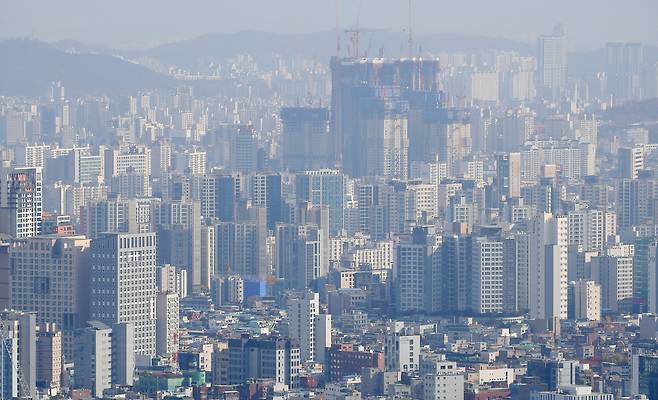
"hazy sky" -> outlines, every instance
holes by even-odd
[[[74,39],[90,43],[124,47],[140,47],[189,38],[208,33],[248,30],[289,33],[301,33],[334,29],[336,25],[335,0],[39,0],[0,0],[0,38],[26,36],[47,40]],[[607,41],[640,41],[658,46],[658,0],[413,0],[413,30],[419,33],[456,33],[504,37],[532,43],[538,34],[550,32],[554,24],[561,22],[568,27],[570,47],[579,50],[600,47]],[[356,19],[358,4],[362,1],[361,26],[401,31],[407,27],[407,0],[341,0],[341,28],[353,25]]]

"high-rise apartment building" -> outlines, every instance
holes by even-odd
[[[57,325],[62,331],[62,339],[63,353],[66,360],[73,360],[73,337],[75,329],[84,325],[89,314],[89,264],[91,260],[90,241],[83,236],[43,236],[14,241],[9,250],[9,256],[13,271],[11,278],[11,308],[35,312],[39,324],[51,323]]]
[[[276,276],[283,281],[286,287],[301,290],[305,290],[320,277],[325,276],[328,271],[325,246],[327,241],[322,237],[326,231],[319,229],[317,225],[307,225],[277,224],[275,240],[277,248],[274,266]]]
[[[130,170],[125,173],[115,176],[110,179],[111,189],[112,193],[121,196],[131,199],[135,198],[150,197],[152,196],[152,189],[150,183],[149,175],[143,175],[134,173],[134,171]]]
[[[154,176],[160,176],[167,172],[171,170],[172,164],[172,147],[171,143],[161,139],[157,142],[151,146],[151,174]]]
[[[648,250],[646,256],[646,264],[640,264],[637,273],[636,281],[642,281],[646,279],[646,288],[642,286],[636,285],[641,293],[646,292],[646,301],[647,311],[658,315],[658,242],[652,241],[648,246]],[[646,265],[646,270],[643,269]]]
[[[504,274],[504,258],[503,242],[498,240],[485,238],[474,238],[471,243],[471,254],[470,291],[469,307],[472,312],[480,314],[491,314],[504,312],[503,303],[504,294],[503,290]]]
[[[69,167],[73,174],[73,181],[77,183],[86,184],[92,184],[103,183],[105,180],[104,166],[105,167],[103,155],[92,154],[74,149],[68,156],[68,162],[73,165]]]
[[[252,172],[258,170],[258,141],[253,127],[246,125],[242,125],[235,127],[237,128],[234,133],[229,139],[230,151],[230,166],[233,171]]]
[[[439,62],[435,59],[430,60],[418,58],[391,60],[380,58],[347,58],[343,59],[335,57],[331,61],[332,83],[332,103],[331,107],[332,127],[335,139],[336,158],[344,168],[345,173],[351,176],[366,176],[364,166],[373,164],[366,161],[364,155],[369,153],[373,160],[386,161],[388,165],[396,168],[386,168],[393,175],[404,172],[403,168],[405,163],[404,156],[409,157],[410,150],[418,160],[427,155],[423,144],[426,137],[423,128],[424,111],[441,108],[444,100],[438,90]],[[374,141],[365,140],[367,133]]]
[[[503,116],[497,121],[496,125],[499,144],[497,147],[501,151],[516,152],[523,148],[524,144],[535,135],[535,112],[525,106],[513,109],[507,110]]]
[[[36,345],[37,347],[38,361],[36,368],[36,384],[39,389],[52,396],[58,394],[61,386],[61,378],[63,361],[62,356],[62,332],[53,324],[46,323],[39,326]]]
[[[298,174],[295,182],[297,201],[304,201],[314,206],[327,206],[329,209],[329,234],[333,236],[337,235],[339,231],[343,229],[344,225],[345,189],[344,175],[339,170],[325,169],[320,170],[308,171],[302,174]]]
[[[203,225],[201,228],[201,240],[200,249],[201,253],[200,260],[201,287],[207,291],[211,285],[211,281],[215,268],[215,246],[216,242],[215,233],[215,227],[212,225]]]
[[[612,98],[614,104],[629,100],[641,100],[643,97],[642,89],[643,89],[642,81],[644,69],[644,46],[640,43],[607,43],[605,47],[606,59],[605,71],[606,73],[608,93]]]
[[[119,196],[115,197],[91,202],[83,207],[80,213],[80,231],[91,240],[106,232],[129,233],[147,232],[150,228],[151,200],[147,199],[130,199]]]
[[[616,221],[614,213],[592,209],[582,209],[584,210],[571,211],[567,214],[568,226],[568,245],[577,245],[582,246],[582,250],[587,252],[592,251],[602,252],[606,246],[609,237],[616,235]]]
[[[4,141],[9,145],[14,145],[26,142],[27,130],[27,121],[29,118],[29,113],[22,111],[19,109],[11,109],[6,112],[3,125],[4,131]]]
[[[631,362],[631,389],[630,391],[632,395],[645,395],[647,398],[652,399],[658,396],[658,379],[656,376],[654,371],[658,368],[658,355],[648,354],[633,354]]]
[[[182,162],[184,171],[192,175],[204,175],[206,172],[207,157],[206,152],[196,149],[192,149],[184,153]]]
[[[590,208],[599,209],[607,209],[608,205],[610,188],[608,184],[604,183],[600,176],[586,176],[584,179],[584,183],[581,190],[581,199],[589,204]]]
[[[614,314],[632,311],[633,291],[633,253],[621,255],[605,255],[592,257],[591,262],[591,279],[601,286],[601,310],[603,314]]]
[[[503,238],[503,310],[510,313],[525,312],[528,308],[528,234],[525,232],[517,232],[509,237]]]
[[[92,394],[97,397],[102,396],[104,390],[109,389],[112,383],[112,329],[108,326],[98,321],[89,321],[87,328],[82,328],[77,331],[75,343],[75,386],[78,388],[83,388],[91,390]]]
[[[181,299],[187,297],[187,270],[172,265],[166,264],[165,265],[159,266],[156,271],[156,286],[158,291],[167,292],[176,292]]]
[[[240,305],[244,303],[244,281],[240,275],[234,274],[235,275],[223,276],[214,276],[212,280],[210,293],[213,304],[219,306],[231,304],[232,305]]]
[[[455,314],[466,311],[468,304],[468,291],[470,287],[469,263],[470,255],[470,236],[462,234],[448,234],[443,236],[440,251],[436,252],[433,258],[433,268],[440,272],[432,275],[432,291],[438,299],[432,302],[432,310]]]
[[[569,317],[576,320],[597,321],[601,320],[601,286],[594,281],[590,280],[580,280],[569,283]]]
[[[5,169],[0,166],[0,232],[6,233],[16,238],[24,238],[39,235],[41,231],[43,204],[42,181],[42,169],[38,167]]]
[[[567,40],[565,28],[561,25],[556,27],[551,35],[542,35],[538,40],[538,80],[540,90],[549,98],[556,99],[566,87],[567,75]]]
[[[134,325],[134,352],[138,355],[151,356],[155,354],[156,284],[156,233],[129,234],[109,233],[91,241],[90,302],[90,318],[112,325],[118,323],[130,323]]]
[[[531,317],[550,320],[554,318],[567,319],[568,249],[568,220],[566,216],[558,216],[548,213],[541,213],[531,222],[528,241],[528,304]]]
[[[283,198],[282,175],[278,174],[255,174],[251,176],[251,200],[253,206],[265,207],[267,215],[267,229],[274,232],[277,222],[283,222]]]
[[[598,136],[598,122],[597,117],[593,114],[582,114],[576,116],[573,122],[573,128],[574,138],[582,142],[587,143],[596,144]]]
[[[447,172],[452,176],[457,175],[460,162],[465,160],[472,150],[472,146],[471,125],[465,120],[454,120],[444,121],[440,119],[438,124],[433,124],[429,126],[436,129],[437,136],[436,141],[433,145],[436,151],[437,161],[447,165]]]
[[[505,199],[516,198],[521,197],[521,157],[520,153],[508,153],[504,154],[499,154],[496,159],[497,185],[498,195]]]
[[[617,181],[616,194],[616,204],[617,224],[621,234],[622,233],[633,226],[645,224],[654,224],[657,219],[653,210],[653,205],[658,197],[658,180],[655,176],[653,170],[645,170],[640,172],[637,179],[622,179]]]
[[[329,110],[324,108],[306,108],[297,107],[293,108],[284,108],[280,111],[283,125],[283,142],[281,146],[283,168],[292,172],[302,172],[306,170],[311,170],[332,167],[334,163],[333,142],[333,137],[330,130]]]
[[[201,208],[199,202],[171,200],[173,201],[152,201],[151,220],[152,231],[156,232],[158,237],[157,259],[158,265],[170,264],[185,269],[187,273],[189,292],[199,292],[202,286],[201,263]]]
[[[265,279],[269,273],[267,269],[266,244],[264,209],[260,209],[263,213],[260,223],[251,221],[237,222],[219,222],[214,226],[215,238],[215,258],[214,274],[226,275],[237,274],[246,278],[257,278]]]
[[[16,160],[19,166],[24,167],[44,167],[46,164],[46,159],[50,157],[50,145],[45,145],[28,145],[24,146],[22,152],[17,152],[16,156]]]
[[[156,297],[156,355],[170,355],[176,353],[179,349],[179,297],[177,293],[173,292],[159,292]]]
[[[636,224],[637,216],[637,211],[634,205],[635,199],[636,201],[637,185],[636,180],[629,179],[618,180],[616,187],[616,203],[615,201],[618,228],[621,230],[625,228],[628,228]]]
[[[238,193],[236,189],[238,184],[236,176],[216,173],[207,175],[202,178],[201,197],[201,215],[205,218],[216,218],[222,221],[233,221],[236,216],[236,212],[238,197]]]
[[[353,146],[362,151],[355,164],[354,176],[383,176],[390,179],[407,179],[409,175],[409,153],[408,121],[409,103],[400,98],[400,92],[391,88],[376,88],[370,96],[365,96],[360,100],[359,107],[358,135],[353,138]]]
[[[417,106],[414,102],[410,103],[409,121],[410,161],[420,161],[434,163],[438,162],[446,165],[446,173],[451,173],[456,170],[459,162],[463,160],[473,149],[474,129],[466,113],[458,109],[444,109],[439,106],[440,100],[433,104],[421,104],[422,109],[416,110],[411,107]],[[417,115],[422,115],[421,119]]]
[[[403,313],[408,312],[424,312],[428,300],[426,296],[431,290],[428,279],[431,266],[431,256],[432,248],[428,243],[428,236],[426,231],[421,228],[416,228],[413,233],[412,237],[404,242],[397,244],[394,248],[394,262],[393,266],[394,280],[394,300],[398,311]]]
[[[300,362],[312,361],[323,362],[323,357],[325,353],[325,349],[331,346],[331,322],[330,315],[322,314],[320,312],[319,294],[308,291],[305,291],[302,295],[294,297],[288,299],[287,303],[288,321],[288,334],[290,338],[298,341],[300,350]]]
[[[619,148],[617,156],[619,179],[637,179],[640,171],[644,169],[644,148],[637,146],[639,147],[624,148],[626,147]]]
[[[118,176],[130,171],[136,174],[149,176],[151,173],[151,150],[145,146],[132,146],[118,150],[107,149],[104,153],[104,164],[105,177],[108,181],[111,176]]]

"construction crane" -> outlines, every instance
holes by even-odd
[[[375,32],[382,31],[382,29],[364,28],[360,27],[360,19],[363,6],[363,0],[359,0],[355,22],[352,28],[346,28],[343,32],[349,35],[350,44],[348,47],[348,56],[352,58],[359,58],[363,56],[367,57],[368,50],[364,53],[366,54],[361,54],[360,40],[362,33]],[[339,0],[336,0],[336,12],[337,18],[336,23],[337,31],[339,31]],[[337,38],[337,55],[340,55],[340,37]],[[370,43],[367,49],[370,50]]]
[[[363,5],[363,0],[359,0],[357,11],[356,20],[353,28],[345,29],[345,33],[347,33],[351,35],[351,52],[353,52],[349,55],[357,59],[360,55],[359,50],[359,34],[363,31],[360,27],[360,18],[361,12]],[[348,54],[350,53],[348,50]]]
[[[412,23],[412,0],[408,0],[408,35],[409,57],[413,59],[413,44]]]
[[[336,22],[336,57],[339,58],[340,56],[341,47],[340,28],[340,0],[335,0]]]
[[[2,343],[1,351],[7,351],[7,356],[10,362],[10,368],[14,361],[12,354],[12,349],[8,343],[10,339],[13,339],[12,333],[6,323],[5,318],[5,314],[0,314],[0,340]],[[16,366],[18,385],[18,399],[26,399],[24,400],[32,399],[30,389],[24,378],[19,361],[16,359]],[[0,361],[3,369],[4,367],[4,362]],[[5,375],[4,371],[1,370],[3,378]],[[11,379],[14,379],[13,374]]]
[[[354,26],[345,30],[344,32],[350,34],[351,47],[348,52],[349,55],[354,58],[358,58],[361,57],[360,48],[360,35],[361,33],[377,31],[379,29],[360,28],[360,19],[361,13],[363,6],[363,0],[359,0],[356,19]]]
[[[352,28],[350,29],[345,29],[345,33],[351,34],[351,47],[349,53],[350,57],[357,58],[361,57],[360,50],[360,34],[362,33],[382,31],[380,30],[382,29],[364,28],[355,29],[357,28]]]

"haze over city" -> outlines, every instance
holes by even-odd
[[[253,0],[235,1],[197,0],[185,3],[171,0],[120,0],[108,2],[77,0],[52,1],[37,0],[28,2],[21,1],[5,2],[0,19],[0,37],[31,37],[47,41],[73,40],[114,47],[147,47],[213,33],[230,33],[242,31],[256,31],[282,33],[307,33],[336,29],[336,13],[334,0],[285,0],[271,1]],[[582,51],[601,47],[606,41],[638,41],[658,46],[658,28],[652,19],[658,12],[658,4],[651,0],[635,0],[623,4],[609,0],[538,0],[534,1],[514,0],[491,1],[485,0],[445,1],[427,0],[413,0],[413,28],[420,34],[448,33],[498,37],[533,43],[538,35],[551,29],[555,24],[562,23],[570,27],[569,49]],[[407,0],[350,0],[341,2],[339,23],[341,30],[353,25],[360,6],[362,26],[399,32],[407,28]]]
[[[0,3],[0,399],[223,400],[658,400],[658,41],[658,2],[475,0],[447,2],[425,0],[57,1],[33,0]]]

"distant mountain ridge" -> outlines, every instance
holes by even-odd
[[[236,33],[217,33],[155,47],[144,52],[144,55],[157,59],[164,63],[186,67],[192,67],[200,63],[225,59],[241,54],[249,54],[258,60],[265,58],[270,59],[272,54],[280,54],[285,56],[298,55],[316,57],[320,60],[327,60],[336,53],[336,31],[317,32],[308,34],[279,34],[251,31],[244,31]],[[533,51],[533,45],[505,39],[479,36],[470,36],[451,34],[433,34],[429,35],[417,35],[414,39],[414,53],[418,53],[420,48],[424,54],[446,51],[475,51],[489,49],[514,50],[526,55]],[[360,54],[378,55],[381,47],[386,57],[408,56],[408,36],[401,32],[376,31],[360,33]],[[341,52],[344,56],[349,51],[350,41],[346,34],[341,34]]]
[[[274,54],[285,56],[302,55],[308,57],[315,57],[322,62],[327,62],[330,57],[336,54],[336,31],[327,31],[304,34],[282,34],[254,31],[244,31],[235,33],[213,33],[190,39],[165,44],[142,50],[123,50],[88,44],[75,41],[58,41],[52,45],[64,51],[100,54],[120,54],[132,59],[150,58],[164,65],[193,69],[213,62],[220,62],[240,54],[249,54],[260,62],[271,62]],[[417,55],[420,49],[424,55],[442,52],[479,51],[491,49],[517,52],[524,55],[536,55],[536,44],[485,36],[472,36],[460,34],[425,34],[414,36],[414,51]],[[404,32],[376,31],[362,33],[360,39],[360,53],[372,56],[378,55],[381,47],[385,57],[404,57],[409,55],[408,44],[408,37]],[[569,54],[569,73],[577,77],[603,70],[605,62],[605,47],[584,52],[573,52]],[[645,60],[650,63],[658,62],[658,46],[645,46]],[[341,32],[341,54],[345,55],[350,51],[350,39],[347,34]]]
[[[0,41],[0,95],[44,96],[51,81],[62,80],[70,95],[132,93],[141,89],[153,89],[173,87],[177,82],[166,74],[168,67],[179,67],[202,72],[211,62],[218,63],[240,54],[249,54],[266,68],[271,67],[275,54],[287,57],[298,55],[316,59],[320,62],[327,63],[330,57],[336,54],[336,31],[329,31],[306,34],[278,34],[250,31],[243,32],[210,34],[187,40],[166,44],[143,50],[122,50],[70,40],[49,43],[28,39],[13,39]],[[448,34],[429,34],[414,37],[414,52],[428,55],[443,52],[476,52],[489,49],[518,52],[525,55],[534,55],[536,50],[534,44],[489,37]],[[409,55],[408,38],[404,32],[376,31],[361,33],[359,54],[378,55],[381,48],[385,57],[404,57]],[[589,52],[569,54],[569,73],[576,78],[603,70],[605,66],[605,48]],[[645,46],[645,58],[647,62],[658,62],[658,47]],[[343,33],[341,39],[341,56],[352,51],[349,38]],[[202,89],[215,90],[222,86],[218,83],[199,82],[192,84]],[[139,64],[129,60],[140,60]]]
[[[173,79],[153,71],[141,65],[106,54],[95,54],[87,53],[73,54],[62,51],[46,43],[28,39],[12,39],[0,43],[0,94],[20,96],[40,96],[45,94],[51,81],[62,81],[70,95],[103,94],[114,94],[131,93],[139,89],[152,89],[172,86]]]
[[[263,32],[246,31],[229,34],[209,34],[196,38],[167,44],[144,50],[122,50],[70,40],[66,40],[49,43],[31,39],[11,39],[0,42],[0,95],[40,96],[45,94],[51,81],[62,81],[70,95],[133,93],[140,89],[152,89],[172,87],[177,83],[171,77],[148,68],[144,65],[161,64],[163,68],[157,68],[160,72],[171,66],[194,69],[212,62],[221,62],[240,54],[248,54],[264,64],[272,62],[275,54],[286,56],[300,55],[317,58],[321,62],[328,62],[329,58],[336,53],[336,31],[329,31],[306,34],[276,34]],[[457,35],[419,35],[415,40],[415,49],[422,49],[423,54],[434,53],[441,51],[474,51],[492,48],[504,50],[515,50],[526,54],[533,46],[503,39]],[[407,36],[400,32],[377,31],[361,35],[360,54],[378,55],[381,47],[386,57],[408,56]],[[350,51],[348,37],[341,37],[342,55]],[[128,60],[146,61],[143,65]]]
[[[123,50],[119,50],[108,46],[98,45],[72,40],[59,40],[59,41],[48,43],[53,47],[64,52],[75,54],[85,53],[110,55],[117,54],[127,54],[127,51]]]

